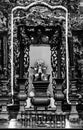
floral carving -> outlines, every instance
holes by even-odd
[[[81,13],[79,16],[73,17],[71,19],[71,24],[72,30],[82,30],[83,28],[83,15]]]
[[[3,31],[7,31],[7,19],[4,15],[2,11],[0,11],[0,30]]]

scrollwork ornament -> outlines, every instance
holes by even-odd
[[[51,2],[51,4],[56,5],[60,5],[62,2],[62,0],[50,0]]]
[[[27,78],[26,84],[25,85],[26,91],[28,94],[29,81],[29,70],[30,58],[29,53],[30,49],[29,46],[25,46],[24,49],[24,77]]]
[[[57,78],[57,51],[56,46],[52,47],[51,48],[51,59],[52,73],[52,84],[53,92],[55,95],[56,87],[56,83],[55,79]]]
[[[58,71],[57,70],[57,52],[56,45],[55,47],[51,47],[51,65],[53,69],[54,72]]]

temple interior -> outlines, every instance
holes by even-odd
[[[83,0],[0,0],[0,128],[16,128],[25,129],[23,128],[32,129],[67,129],[78,128],[83,129],[83,68]]]

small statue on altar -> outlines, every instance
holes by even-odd
[[[49,81],[50,75],[48,74],[46,74],[47,67],[44,62],[43,60],[37,60],[34,65],[34,67],[30,67],[34,70],[33,79],[33,81]]]
[[[48,107],[49,109],[49,107],[54,108],[56,109],[55,102],[53,98],[52,96],[51,98],[51,93],[52,92],[48,91],[48,87],[50,83],[50,74],[47,74],[47,67],[44,62],[43,60],[37,60],[34,65],[35,66],[30,68],[33,69],[32,82],[33,86],[33,90],[31,90],[31,93],[30,91],[29,96],[27,100],[27,104],[26,108],[31,108],[31,107],[33,108],[41,106],[40,107],[42,106],[46,108]]]

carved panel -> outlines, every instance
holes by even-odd
[[[24,12],[26,11],[20,10],[18,12],[18,10],[14,12],[14,17],[15,17],[18,19],[14,21],[18,24],[24,24],[28,26],[33,26],[42,25],[47,26],[45,25],[49,26],[54,25],[57,23],[55,22],[59,20],[57,19],[61,16],[60,20],[62,20],[62,17],[64,20],[65,16],[65,12],[62,10],[57,9],[57,10],[52,11],[47,8],[48,7],[36,6],[38,7],[33,7],[28,11]]]
[[[8,17],[8,76],[9,82],[8,87],[9,85],[9,92],[11,89],[11,85],[10,87],[11,79],[11,14],[9,12]]]
[[[7,18],[4,16],[3,12],[0,11],[0,31],[6,31],[7,29]]]
[[[1,76],[0,74],[1,78],[7,78],[7,43],[8,45],[7,38],[7,29],[8,31],[7,26],[7,15],[6,17],[4,11],[2,11],[4,12],[0,11],[0,42],[1,40],[0,45],[0,60],[1,62],[0,66],[1,64],[0,68],[0,72]]]

